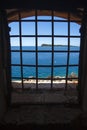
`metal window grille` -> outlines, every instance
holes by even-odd
[[[15,22],[17,24],[16,28],[18,28],[18,32],[15,34],[10,33],[10,39],[12,39],[11,46],[14,39],[15,42],[16,38],[18,41],[19,47],[20,48],[16,49],[11,48],[11,56],[14,52],[14,54],[18,53],[19,57],[19,61],[18,63],[14,63],[14,60],[11,64],[11,68],[19,68],[20,70],[20,74],[17,76],[13,76],[12,74],[12,82],[14,79],[22,81],[21,82],[21,89],[24,90],[25,88],[25,80],[31,80],[33,79],[35,81],[34,86],[35,84],[34,90],[40,90],[40,87],[39,80],[48,80],[50,81],[50,85],[49,89],[52,90],[54,90],[53,89],[57,91],[59,89],[55,89],[54,81],[57,80],[65,80],[65,84],[64,91],[67,91],[68,85],[68,81],[73,80],[77,80],[78,82],[78,76],[76,77],[70,77],[69,74],[69,69],[75,67],[73,68],[77,68],[78,71],[79,66],[79,62],[75,63],[75,64],[70,63],[71,54],[75,54],[79,55],[80,51],[79,49],[75,50],[74,50],[70,48],[71,42],[71,40],[75,41],[76,40],[80,41],[80,35],[78,35],[74,33],[72,35],[71,30],[74,27],[71,27],[71,23],[80,22],[75,20],[70,20],[70,13],[67,13],[67,19],[55,19],[54,11],[51,11],[50,19],[46,19],[40,18],[38,16],[38,9],[37,11],[36,9],[34,18],[29,19],[27,18],[23,19],[20,10],[18,13],[18,20],[10,21],[12,20],[8,21],[11,23]],[[40,40],[38,39],[45,38],[51,39],[51,48],[49,51],[48,49],[44,50],[43,48],[41,49],[38,48],[39,41]],[[38,58],[40,53],[44,53],[45,57],[48,52],[51,56],[50,64],[39,64]],[[34,48],[33,50],[27,49],[23,49],[23,39],[28,39],[26,38],[30,38],[34,40],[35,44],[34,43]],[[55,49],[55,39],[65,39],[67,48],[66,50],[63,49],[59,50]],[[50,34],[39,34],[39,24],[41,24],[44,23],[50,24]],[[35,59],[34,64],[27,63],[29,64],[24,63],[23,55],[25,54],[28,53],[28,55],[32,53],[35,57]],[[66,63],[60,64],[55,64],[55,54],[59,55],[61,54],[65,54],[66,56]],[[60,33],[61,34],[55,32],[55,24],[63,24],[61,23],[65,23],[67,29],[66,30],[67,32],[62,34],[61,31],[63,28],[59,31]],[[65,76],[63,77],[59,77],[57,75],[55,79],[54,72],[55,68],[65,68]],[[39,76],[39,72],[41,67],[41,69],[46,68],[50,69],[50,76],[46,77],[48,78],[40,77]],[[34,30],[32,35],[31,31],[31,29],[29,33],[23,32],[24,26],[23,28],[23,24],[27,24],[29,23],[33,23],[33,28]],[[24,68],[34,69],[35,73],[35,74],[34,78],[32,75],[29,77],[24,76]],[[27,28],[29,31],[28,25]],[[16,27],[14,26],[13,26],[14,28]],[[11,30],[13,29],[12,27]],[[80,43],[79,44],[80,46]],[[44,90],[44,87],[43,88]]]

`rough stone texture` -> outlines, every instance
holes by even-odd
[[[9,109],[9,110],[5,116],[2,122],[3,125],[18,125],[33,124],[41,125],[56,124],[68,124],[72,122],[76,117],[78,117],[81,112],[81,110],[79,108],[65,107],[61,105],[62,106],[56,105],[26,105],[22,106],[24,105],[18,105],[20,106],[13,107]]]
[[[0,88],[0,120],[1,120],[6,111],[6,101],[4,95],[4,94],[1,90]]]
[[[20,103],[18,104],[23,103],[33,103],[31,104],[36,103],[34,104],[38,103],[42,104],[43,102],[43,104],[48,103],[71,103],[78,104],[78,92],[75,90],[77,89],[75,89],[71,91],[72,90],[67,90],[65,93],[65,91],[60,89],[60,91],[52,90],[42,90],[44,89],[40,90],[36,91],[37,90],[30,90],[32,91],[26,90],[26,89],[22,91],[21,89],[17,90],[14,90],[11,95],[12,95],[11,100],[12,103]]]

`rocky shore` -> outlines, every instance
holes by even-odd
[[[40,88],[44,88],[42,89],[46,88],[44,89],[50,89],[51,85],[51,80],[47,79],[38,79],[38,87]],[[63,79],[58,78],[54,80],[53,80],[52,84],[53,82],[53,88],[65,88],[66,82],[66,80],[62,78]],[[28,79],[23,81],[24,88],[29,88],[33,89],[36,88],[36,79]],[[71,80],[67,80],[67,87],[70,88],[76,88],[78,84],[78,80],[73,80],[75,79]],[[12,83],[12,87],[15,88],[22,88],[22,81],[20,80],[13,80]]]

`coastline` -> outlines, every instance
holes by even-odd
[[[24,80],[23,81],[24,88],[26,88],[35,89],[36,87],[36,79],[29,79],[27,80],[28,79]],[[50,89],[51,85],[51,80],[47,79],[46,80],[44,79],[45,80],[39,79],[38,80],[38,88],[42,88],[45,89],[43,88]],[[58,80],[53,80],[53,88],[65,88],[66,83],[65,79],[56,79]],[[76,89],[76,88],[78,84],[78,80],[74,80],[70,81],[72,80],[67,80],[67,88],[70,89]],[[22,88],[22,81],[20,80],[13,80],[12,83],[12,88]]]

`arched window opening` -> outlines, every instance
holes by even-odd
[[[67,13],[66,18],[62,18],[55,15],[56,14],[54,11],[50,11],[49,15],[39,15],[39,11],[33,11],[34,12],[33,15],[31,14],[31,16],[25,18],[23,18],[22,13],[20,12],[17,13],[17,17],[19,18],[14,20],[9,20],[9,26],[11,28],[11,31],[10,31],[10,42],[11,42],[11,82],[12,82],[12,100],[13,102],[21,102],[20,99],[22,100],[22,102],[28,102],[28,103],[71,103],[71,102],[78,103],[78,71],[79,71],[79,53],[80,53],[80,32],[79,33],[80,25],[78,24],[80,21],[77,20],[71,20],[71,14],[70,13]],[[22,94],[21,98],[20,98],[20,94]],[[25,94],[25,90],[27,93]],[[24,96],[28,98],[24,98]],[[17,93],[20,92],[20,94]],[[52,91],[49,91],[52,90]]]

